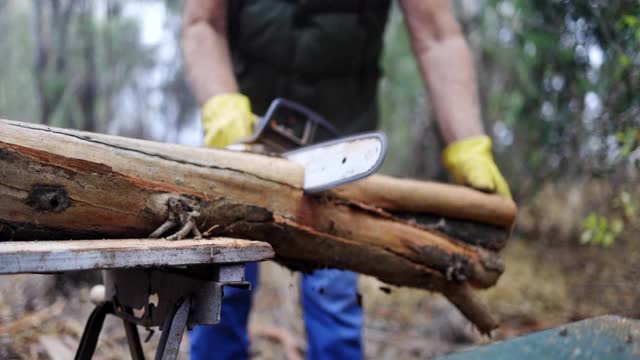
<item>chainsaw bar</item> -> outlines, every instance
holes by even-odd
[[[379,132],[370,132],[315,144],[281,154],[284,157],[304,167],[304,191],[308,193],[315,193],[362,179],[376,172],[382,164],[386,155],[387,147],[386,135]]]

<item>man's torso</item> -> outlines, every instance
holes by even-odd
[[[377,83],[380,76],[379,60],[382,49],[382,39],[389,8],[389,0],[234,0],[229,2],[229,38],[235,72],[241,91],[251,98],[255,113],[264,113],[271,100],[276,97],[284,97],[301,103],[315,110],[331,121],[344,133],[350,133],[371,130],[377,126]]]

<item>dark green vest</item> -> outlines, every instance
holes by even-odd
[[[383,35],[389,9],[390,0],[229,0],[229,39],[235,74],[242,92],[250,97],[255,114],[263,114],[272,100],[278,96],[302,103],[324,116],[345,134],[376,129],[377,123],[377,85],[380,74],[379,60],[382,49]]]

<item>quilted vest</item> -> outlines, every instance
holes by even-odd
[[[390,0],[229,0],[229,39],[235,74],[242,92],[251,99],[254,113],[263,114],[273,98],[282,97],[302,103],[324,116],[345,134],[376,129],[377,123],[377,84],[381,73],[379,61],[382,48],[383,34],[389,11]]]

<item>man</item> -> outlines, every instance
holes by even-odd
[[[252,133],[257,113],[263,114],[274,97],[283,97],[302,103],[323,115],[345,134],[373,130],[377,125],[377,85],[380,74],[379,63],[384,29],[391,0],[186,0],[184,14],[183,49],[189,80],[202,109],[206,146],[225,147]],[[493,160],[490,140],[484,133],[480,118],[475,76],[470,51],[446,0],[400,0],[416,58],[431,99],[442,134],[448,145],[443,154],[444,163],[456,181],[484,191],[510,196],[509,189]],[[362,358],[361,330],[362,311],[357,301],[355,273],[325,269],[303,277],[302,292],[309,358]],[[191,350],[194,358],[234,359],[247,357],[247,323],[251,300],[250,295],[238,291],[225,293],[221,325],[210,327],[200,326],[191,332]],[[254,281],[257,275],[254,267],[249,267],[246,275]]]

